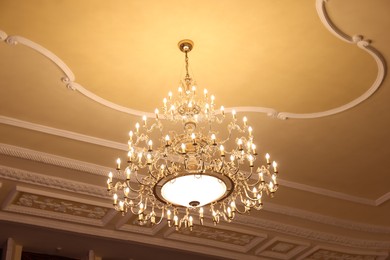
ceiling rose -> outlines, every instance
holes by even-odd
[[[223,106],[217,109],[215,98],[205,89],[199,93],[196,83],[189,75],[188,53],[192,50],[194,45],[191,40],[183,40],[178,43],[179,48],[185,55],[185,64],[186,74],[179,86],[177,95],[168,92],[168,97],[163,99],[163,107],[155,110],[155,118],[151,120],[143,116],[141,122],[135,124],[135,128],[129,132],[127,164],[122,171],[122,160],[118,157],[116,168],[120,179],[114,184],[112,171],[108,175],[107,188],[113,199],[114,208],[124,215],[130,212],[137,215],[140,224],[160,224],[165,218],[169,226],[174,226],[177,230],[183,227],[192,229],[195,222],[194,217],[198,218],[198,222],[203,225],[205,216],[209,215],[215,225],[222,219],[228,222],[232,221],[237,213],[248,213],[252,208],[259,210],[263,207],[262,198],[265,193],[272,197],[278,188],[277,178],[278,170],[276,162],[271,163],[269,153],[259,158],[253,135],[253,129],[245,116],[240,121],[235,109],[227,116]],[[261,166],[260,158],[265,160]]]

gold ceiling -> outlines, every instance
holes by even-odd
[[[210,245],[204,235],[213,229],[200,231],[196,234],[169,233],[164,226],[161,230],[145,228],[141,231],[131,223],[122,220],[120,216],[106,216],[102,222],[103,234],[88,226],[89,232],[97,237],[113,238],[110,234],[116,234],[119,239],[189,251],[201,251],[208,255],[230,258],[220,248],[230,244],[242,245],[232,249],[231,258],[305,259],[325,250],[360,256],[374,256],[384,260],[390,249],[390,174],[385,165],[390,155],[390,84],[386,76],[386,61],[390,60],[390,15],[390,2],[382,0],[283,1],[279,0],[177,1],[124,1],[95,1],[1,0],[0,5],[0,129],[0,197],[3,204],[0,214],[1,226],[7,221],[42,226],[41,219],[49,219],[53,229],[63,222],[56,214],[39,215],[38,209],[21,210],[16,198],[38,193],[37,203],[58,193],[54,201],[83,198],[86,205],[110,206],[110,200],[103,193],[106,170],[115,165],[115,158],[124,154],[127,132],[140,118],[140,114],[153,112],[170,90],[175,90],[184,73],[184,59],[177,47],[178,41],[188,38],[195,42],[194,50],[190,54],[190,70],[200,88],[206,88],[216,96],[217,103],[228,108],[237,108],[239,117],[246,115],[254,128],[259,150],[268,151],[279,161],[281,173],[281,190],[264,210],[240,221],[227,237],[238,237],[244,232],[252,240],[247,243],[231,240],[225,245],[220,237]],[[69,224],[69,230],[79,233],[84,222],[72,217],[65,220],[62,230]],[[80,191],[55,184],[54,178],[75,183]],[[278,243],[296,245],[295,250],[275,253]],[[273,222],[297,228],[295,233],[288,228],[271,228]],[[69,89],[62,79],[74,75],[69,82],[76,90]],[[83,192],[87,185],[91,184],[96,192]],[[112,109],[124,106],[125,112]],[[102,98],[101,102],[91,99],[96,96]],[[269,117],[264,111],[276,112]],[[351,109],[342,109],[351,102]],[[283,115],[289,115],[290,119],[282,120]],[[13,38],[19,44],[11,44]],[[312,230],[309,236],[304,230]]]

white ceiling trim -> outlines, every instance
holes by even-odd
[[[106,176],[112,169],[110,168],[94,164],[87,163],[71,159],[44,153],[23,148],[4,144],[0,144],[0,153],[7,155],[54,165],[91,173],[99,175]],[[102,146],[126,151],[127,147],[123,144],[103,139],[80,134],[60,129],[53,128],[24,121],[8,117],[0,116],[0,123],[19,127],[32,130],[54,135],[80,141]],[[390,200],[390,192],[386,193],[377,199],[373,200],[330,190],[284,180],[280,178],[279,183],[282,185],[292,188],[325,196],[372,206],[378,206],[387,201]],[[116,177],[119,177],[115,171]]]
[[[303,113],[301,114],[297,113],[281,112],[276,116],[280,119],[295,118],[303,119],[318,118],[332,115],[343,112],[354,107],[358,105],[367,99],[376,92],[377,89],[379,88],[385,77],[385,61],[383,57],[380,52],[370,45],[370,40],[364,40],[363,36],[359,35],[349,36],[336,27],[329,17],[325,7],[327,0],[316,0],[316,9],[321,21],[328,30],[334,35],[338,38],[348,43],[358,45],[356,46],[365,51],[372,56],[375,61],[377,65],[377,76],[375,80],[371,86],[367,91],[357,98],[348,103],[336,108],[325,111],[314,113]]]
[[[63,190],[78,194],[84,194],[92,196],[97,197],[108,199],[110,198],[107,193],[107,190],[103,187],[91,185],[73,181],[66,179],[56,177],[52,177],[34,172],[14,168],[6,166],[0,165],[0,178],[37,185],[57,189]]]
[[[315,213],[308,211],[290,207],[278,205],[268,201],[264,206],[263,210],[284,215],[295,217],[311,221],[334,226],[347,229],[358,230],[356,231],[375,233],[390,234],[390,227],[386,226],[382,226],[366,224],[353,221],[350,221],[324,215]]]
[[[354,255],[357,257],[353,258],[349,256],[344,256],[351,260],[354,259],[366,259],[363,257],[367,257],[374,256],[376,260],[384,260],[387,258],[388,254],[387,252],[380,252],[364,251],[353,249],[343,250],[337,247],[329,246],[315,246],[315,247],[304,253],[304,254],[297,258],[297,260],[310,259],[314,259],[312,258],[307,258],[314,253],[319,250],[325,250],[329,251],[329,253],[335,252],[343,254],[344,253]],[[327,258],[328,259],[332,259],[332,255],[331,254],[327,256],[322,256]]]
[[[253,228],[258,228],[294,236],[299,237],[306,239],[318,241],[322,242],[350,247],[360,248],[365,249],[371,249],[388,250],[390,247],[390,240],[386,241],[368,240],[352,238],[336,234],[329,233],[320,231],[316,231],[312,229],[304,228],[265,219],[240,215],[236,215],[235,222],[242,225],[249,226]]]
[[[289,118],[302,119],[320,118],[343,112],[358,105],[373,95],[380,86],[384,79],[385,75],[385,61],[380,52],[370,45],[370,41],[364,40],[362,36],[358,35],[353,36],[349,36],[336,27],[329,17],[326,10],[326,4],[327,0],[316,0],[316,10],[321,21],[330,32],[338,38],[348,43],[353,44],[370,54],[376,62],[378,71],[376,79],[368,90],[360,96],[350,102],[339,107],[324,111],[313,113],[301,113],[279,112],[273,108],[259,107],[243,107],[227,108],[226,111],[230,112],[233,108],[239,112],[249,112],[264,113],[271,117],[284,120]],[[140,116],[145,115],[154,119],[154,113],[150,113],[125,107],[112,102],[98,96],[86,89],[75,81],[75,76],[68,66],[57,56],[42,46],[30,40],[20,36],[8,36],[5,32],[0,30],[0,40],[12,45],[20,43],[38,52],[49,59],[61,69],[65,75],[61,80],[69,89],[76,90],[90,99],[114,110],[133,115]]]
[[[40,162],[87,172],[104,176],[113,169],[98,165],[90,164],[83,162],[53,155],[4,144],[0,144],[0,153],[25,159],[28,159]],[[4,116],[0,116],[0,123],[36,131],[84,142],[120,150],[127,151],[127,145],[99,138],[89,136],[73,132],[41,125]],[[292,188],[325,196],[350,201],[356,203],[373,206],[378,206],[390,200],[390,192],[388,192],[374,200],[351,195],[335,191],[284,180],[280,178],[279,183],[282,185]],[[120,177],[117,172],[114,172],[116,178]]]
[[[50,192],[21,186],[16,186],[12,192],[8,196],[4,201],[2,208],[5,211],[26,214],[55,219],[61,219],[66,221],[75,222],[83,224],[93,225],[102,227],[106,225],[117,213],[112,207],[111,203],[103,203],[92,200],[83,199],[79,197],[72,196],[68,196],[63,194]],[[20,192],[24,192],[30,194],[52,198],[70,201],[83,204],[91,205],[95,206],[94,210],[102,208],[106,208],[107,212],[102,219],[94,219],[76,215],[72,215],[64,214],[60,211],[50,211],[43,209],[39,209],[31,207],[24,205],[17,205],[12,203],[16,197]],[[73,205],[69,205],[68,211],[71,210],[77,211]],[[49,206],[50,202],[46,202],[46,206]],[[61,205],[66,209],[67,205]],[[82,210],[87,210],[85,209],[79,209]]]
[[[343,245],[343,246],[373,249],[383,249],[390,248],[390,241],[378,241],[357,239],[313,230],[289,225],[269,220],[242,215],[237,215],[235,222],[236,223],[244,226],[267,230],[318,241]],[[107,192],[105,188],[87,184],[85,184],[56,177],[52,177],[28,171],[0,165],[0,178],[8,179],[31,184],[43,186],[72,192],[76,194],[85,194],[97,197],[108,198]],[[23,212],[19,211],[17,212],[29,214],[28,212]],[[364,224],[363,228],[367,229]]]
[[[109,198],[107,191],[103,187],[86,184],[56,177],[53,177],[37,173],[0,165],[0,178],[15,180],[21,182],[33,184],[73,192],[79,194],[85,194],[97,197],[105,198]],[[390,233],[390,228],[381,226],[371,225],[350,221],[348,221],[313,213],[306,211],[283,206],[279,206],[268,201],[263,210],[271,212],[295,217],[333,226],[355,230],[374,233],[382,233],[386,234]],[[132,215],[127,215],[117,224],[117,229],[122,230],[122,225],[125,225],[131,216]],[[0,153],[4,152],[3,144],[0,144]],[[132,231],[125,228],[126,231]],[[42,152],[40,156],[41,158],[43,153]],[[62,157],[56,157],[57,159]],[[32,150],[27,150],[32,152]]]

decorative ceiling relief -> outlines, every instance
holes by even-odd
[[[267,238],[266,235],[259,232],[239,232],[226,229],[217,228],[209,226],[195,226],[192,232],[186,229],[183,229],[176,232],[168,230],[164,236],[170,239],[179,240],[206,245],[222,248],[226,248],[230,250],[241,252],[247,252],[254,247]]]
[[[277,259],[292,259],[304,250],[310,247],[310,243],[304,243],[299,241],[284,239],[276,237],[270,240],[258,249],[256,250],[256,254],[260,256],[269,257]]]
[[[387,259],[388,254],[386,253],[374,252],[370,252],[347,250],[344,251],[336,248],[327,247],[323,247],[317,246],[307,252],[299,257],[298,260],[304,260],[302,259],[311,260],[325,259],[340,260],[382,260]]]
[[[244,107],[226,108],[226,112],[230,112],[234,109],[238,112],[247,112],[264,113],[271,117],[284,120],[290,118],[303,119],[318,118],[332,115],[343,112],[358,105],[373,95],[380,86],[384,79],[385,75],[385,62],[383,57],[380,52],[370,45],[370,41],[359,35],[350,36],[342,32],[330,19],[326,10],[326,0],[316,0],[316,7],[319,18],[326,28],[334,35],[347,43],[355,45],[369,54],[375,60],[377,67],[377,75],[375,80],[366,92],[350,102],[338,107],[329,110],[312,113],[302,113],[280,112],[273,108],[259,107]],[[145,115],[148,117],[154,118],[154,114],[122,106],[107,100],[93,93],[85,88],[75,81],[76,79],[74,74],[68,66],[56,55],[44,47],[32,41],[21,36],[10,36],[5,32],[0,30],[0,40],[10,45],[22,44],[38,52],[46,57],[59,67],[65,75],[61,79],[68,89],[75,90],[94,101],[115,110],[132,115],[141,116]]]
[[[17,186],[15,190],[11,192],[3,207],[5,211],[15,212],[63,220],[99,226],[104,226],[113,216],[112,211],[108,208],[98,204],[94,201],[89,201],[81,199],[78,202],[69,200],[71,198],[64,195],[18,186]]]

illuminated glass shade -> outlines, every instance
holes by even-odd
[[[223,197],[226,192],[227,188],[224,182],[217,178],[212,176],[206,175],[187,175],[179,177],[167,182],[162,186],[161,193],[162,197],[167,201],[175,205],[178,205],[186,207],[191,206],[201,206],[206,205]]]

